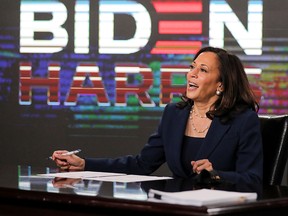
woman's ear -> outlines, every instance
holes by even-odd
[[[222,83],[220,83],[217,88],[216,93],[217,96],[223,95],[222,94],[224,90]]]
[[[222,83],[220,83],[217,89],[218,90],[222,92],[224,91],[224,89]]]

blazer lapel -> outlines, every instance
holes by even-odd
[[[214,118],[212,122],[209,130],[204,141],[204,142],[197,155],[197,159],[199,159],[208,158],[209,156],[217,146],[220,142],[220,141],[228,129],[231,127],[230,124],[226,124],[224,125],[220,122],[219,118]]]
[[[169,160],[170,165],[174,167],[174,173],[178,173],[176,174],[180,176],[185,176],[185,172],[183,169],[181,158],[181,154],[183,138],[185,133],[186,126],[190,110],[190,108],[185,106],[184,110],[178,110],[178,112],[174,113],[173,114],[173,121],[170,122],[173,126],[172,128],[170,124],[169,128],[170,128],[168,137],[169,137],[167,148],[168,151],[170,155]]]

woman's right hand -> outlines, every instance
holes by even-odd
[[[83,171],[85,167],[85,160],[74,154],[70,155],[64,155],[62,154],[69,152],[66,150],[56,150],[58,151],[54,151],[52,155],[52,160],[54,160],[56,164],[61,170],[78,171]]]

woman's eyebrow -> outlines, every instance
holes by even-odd
[[[209,66],[205,64],[200,64],[201,66],[206,67],[207,67],[208,70],[209,68]]]
[[[209,69],[209,66],[203,63],[201,64],[200,65],[200,66],[204,67],[208,67],[206,68]],[[192,64],[188,65],[190,66],[194,66],[192,65],[195,64],[197,65],[196,61],[193,61]]]

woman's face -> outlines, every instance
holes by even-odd
[[[220,78],[219,63],[218,58],[216,54],[212,52],[203,52],[193,61],[190,67],[190,71],[187,74],[187,97],[191,99],[196,103],[212,104],[216,101],[218,97],[216,94],[216,90],[222,90],[221,85]]]

